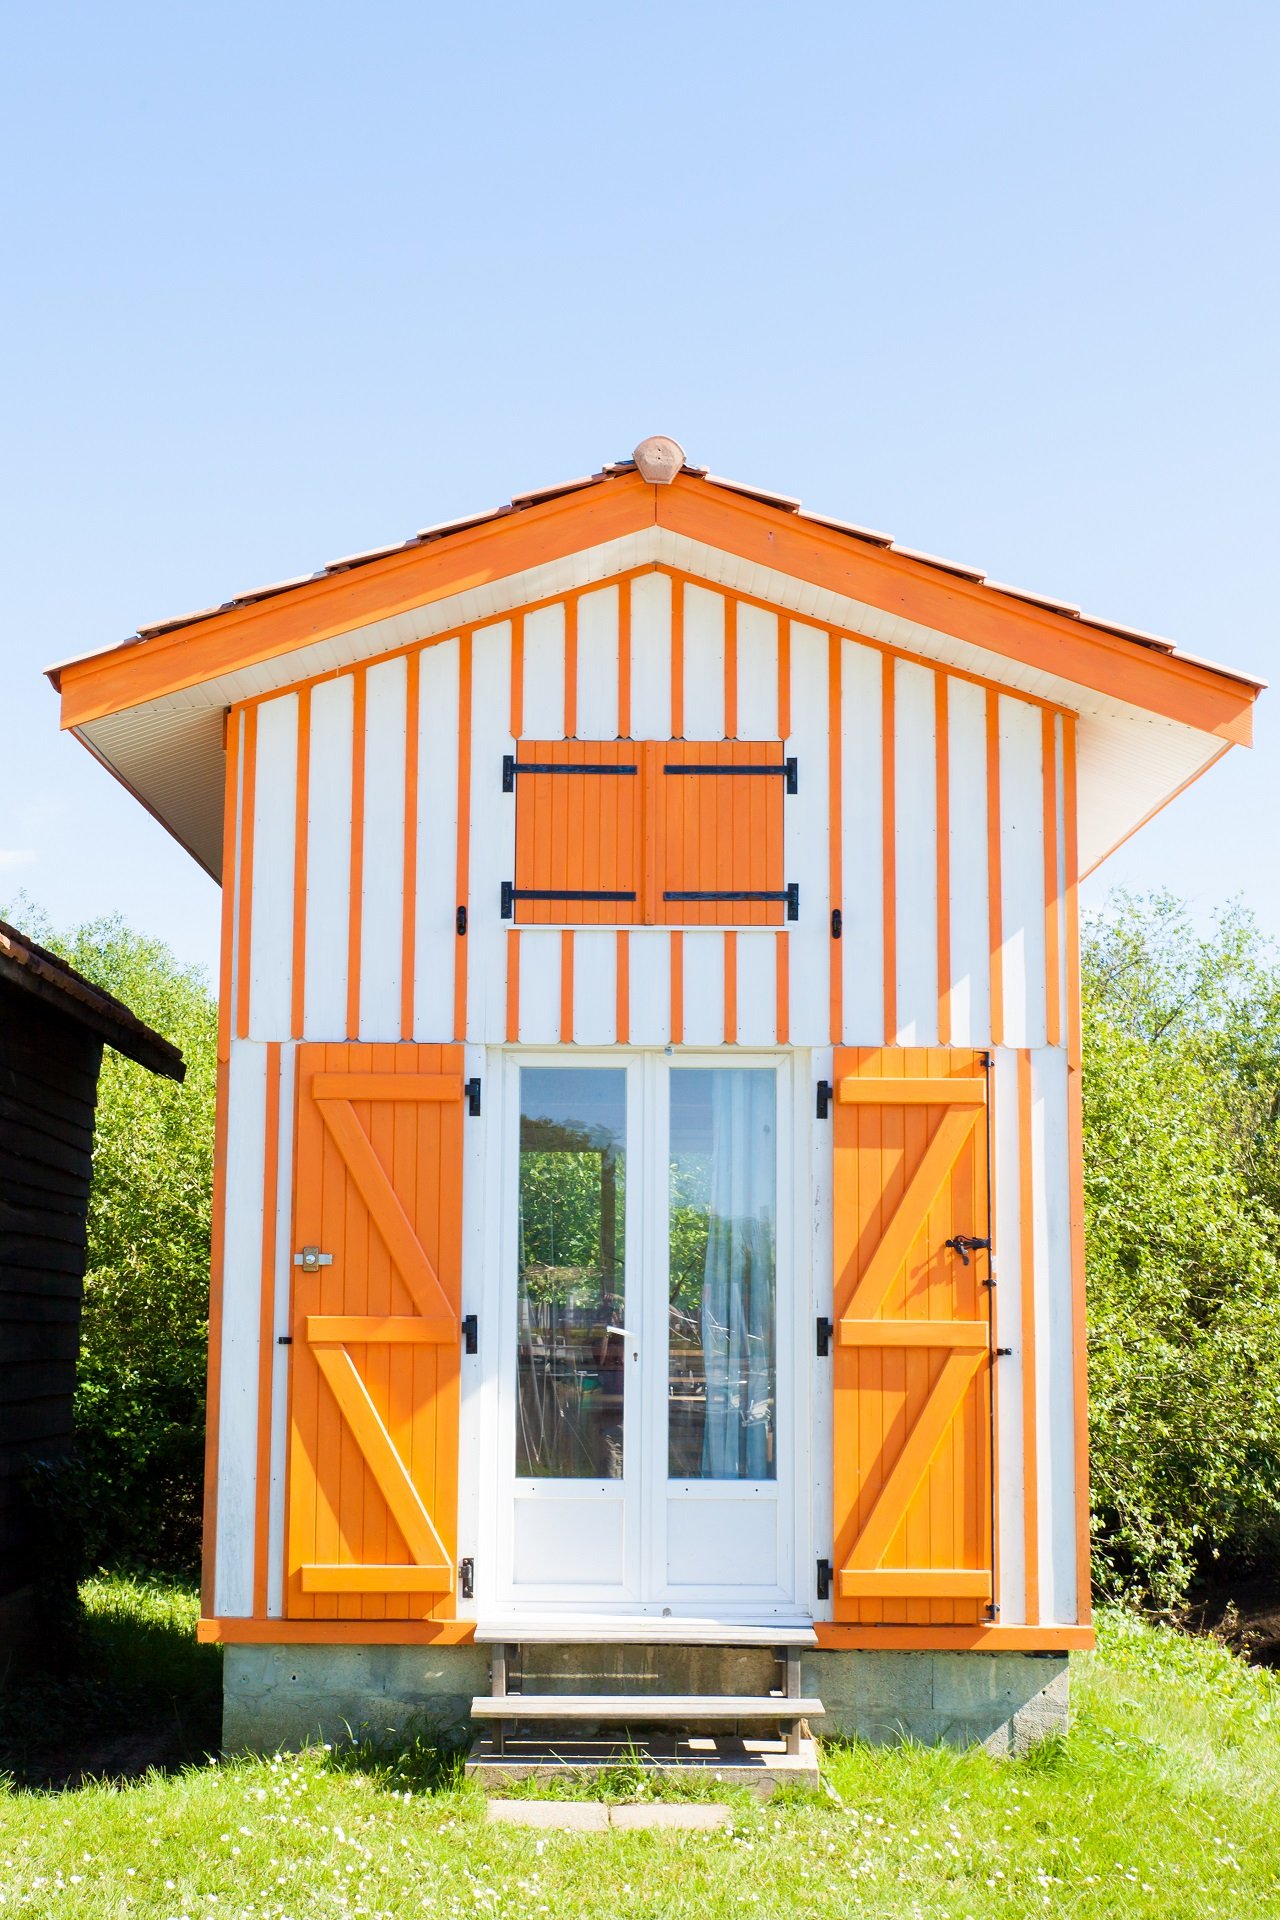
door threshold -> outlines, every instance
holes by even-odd
[[[699,1616],[606,1615],[597,1613],[514,1613],[502,1616],[487,1616],[477,1621],[474,1636],[476,1643],[541,1644],[663,1644],[721,1646],[817,1646],[817,1637],[812,1621],[792,1616],[786,1620],[734,1622]]]

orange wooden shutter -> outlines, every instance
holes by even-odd
[[[305,1044],[299,1048],[288,1489],[286,1606],[289,1617],[379,1619],[453,1616],[458,1454],[463,1073],[461,1046]]]
[[[836,1049],[834,1070],[835,1232],[834,1469],[834,1618],[857,1623],[963,1624],[984,1622],[993,1593],[990,1260],[988,1240],[988,1079],[984,1056],[964,1049]]]
[[[512,916],[517,924],[631,924],[641,918],[642,806],[639,750],[631,742],[524,741],[508,764],[516,795],[516,856]]]
[[[671,925],[779,925],[789,916],[784,873],[784,796],[795,788],[794,762],[786,762],[781,741],[678,742],[658,743],[662,780],[655,782],[659,819],[656,838],[660,850],[659,921]]]

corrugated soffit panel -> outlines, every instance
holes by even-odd
[[[215,879],[221,877],[224,786],[223,709],[176,713],[157,713],[145,708],[129,710],[94,723],[93,747]]]

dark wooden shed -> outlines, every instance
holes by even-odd
[[[70,1447],[83,1283],[97,1085],[103,1047],[107,1044],[148,1069],[180,1081],[186,1069],[179,1050],[136,1017],[129,1008],[10,926],[0,920],[0,1673],[12,1651],[26,1636],[45,1563],[40,1510],[25,1488],[30,1459],[59,1455]]]

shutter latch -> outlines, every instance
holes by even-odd
[[[829,1357],[832,1336],[834,1332],[834,1323],[829,1317],[819,1316],[816,1321],[816,1356],[824,1358]]]
[[[829,1598],[831,1592],[832,1566],[828,1559],[822,1558],[816,1562],[816,1595],[819,1600],[825,1600]]]
[[[322,1267],[333,1265],[333,1255],[322,1251],[317,1246],[306,1246],[294,1253],[293,1264],[308,1273],[315,1273]]]
[[[981,1238],[959,1234],[944,1242],[945,1247],[958,1252],[965,1266],[970,1265],[970,1253],[979,1250],[991,1251],[991,1238]]]
[[[463,1337],[464,1351],[467,1355],[475,1355],[478,1351],[478,1318],[476,1314],[472,1313],[463,1317],[461,1323],[461,1332]]]

